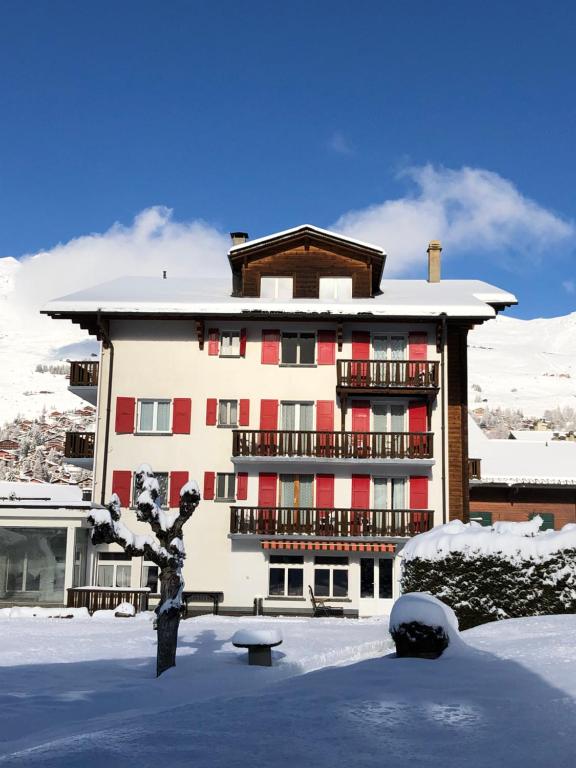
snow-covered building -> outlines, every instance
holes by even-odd
[[[472,470],[470,484],[470,517],[486,525],[502,521],[522,522],[539,515],[543,518],[545,529],[558,529],[568,523],[576,523],[576,443],[572,441],[552,439],[555,433],[542,431],[527,433],[536,436],[527,438],[526,431],[514,432],[515,439],[492,439],[487,437],[471,417],[469,423],[469,453]]]
[[[73,486],[28,482],[0,482],[0,605],[60,605],[66,602],[66,589],[86,582],[86,573],[89,533],[86,517],[91,504],[83,499],[82,489]]]
[[[83,432],[68,437],[68,460],[94,464],[94,501],[104,503],[116,491],[134,530],[134,472],[145,461],[157,472],[166,508],[177,507],[180,487],[191,477],[199,480],[204,498],[185,530],[187,557],[184,574],[188,590],[222,591],[224,612],[248,612],[259,597],[268,613],[310,613],[309,587],[353,616],[386,613],[397,590],[397,554],[409,537],[445,520],[468,518],[467,384],[467,332],[517,300],[510,293],[476,280],[440,280],[440,244],[433,240],[428,249],[428,280],[382,279],[387,254],[379,247],[306,225],[252,241],[236,232],[228,255],[232,278],[204,280],[137,276],[115,280],[51,302],[44,312],[55,318],[68,319],[95,334],[103,344],[99,370],[75,373],[70,387],[98,392],[97,436]],[[94,584],[138,587],[155,583],[152,564],[134,562],[129,570],[114,547],[99,546],[92,554],[91,576]]]

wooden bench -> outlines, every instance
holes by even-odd
[[[67,607],[72,608],[86,607],[91,614],[98,610],[114,610],[121,603],[127,602],[133,604],[136,612],[148,611],[150,588],[111,588],[88,586],[87,587],[67,588]]]
[[[326,600],[315,596],[311,586],[309,586],[309,591],[312,604],[314,617],[344,617],[344,607],[335,607],[327,605]]]
[[[212,613],[216,616],[219,612],[219,605],[223,600],[224,597],[223,592],[201,591],[184,591],[182,595],[182,604],[183,602],[182,613],[183,616],[188,616],[189,608],[189,603],[212,603],[213,607]]]
[[[232,636],[232,643],[235,647],[248,649],[248,665],[268,666],[272,666],[272,658],[271,649],[282,643],[282,634],[277,630],[239,630]]]

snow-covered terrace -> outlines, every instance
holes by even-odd
[[[438,283],[429,283],[425,280],[392,279],[381,282],[381,294],[373,298],[332,300],[308,299],[274,300],[270,299],[231,297],[231,280],[219,278],[198,279],[170,276],[166,279],[140,276],[119,278],[51,301],[42,311],[50,315],[91,314],[96,312],[126,314],[181,314],[185,315],[259,313],[291,313],[355,316],[364,315],[399,317],[437,317],[443,314],[452,317],[487,319],[495,316],[497,308],[517,303],[514,295],[482,281],[468,280],[443,280]]]
[[[61,484],[14,482],[2,481],[0,485],[0,508],[4,507],[33,508],[45,507],[52,508],[69,507],[90,509],[92,503],[83,500],[82,490],[77,486]]]
[[[495,483],[513,485],[576,485],[576,443],[569,441],[554,441],[542,442],[502,439],[489,439],[470,417],[469,422],[469,457],[481,460],[481,480],[473,480],[472,483]]]

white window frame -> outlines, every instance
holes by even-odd
[[[162,503],[160,505],[162,509],[169,509],[169,496],[170,490],[169,486],[170,480],[170,473],[166,471],[155,471],[154,473],[156,480],[160,476],[166,478],[165,485],[166,492],[164,496],[160,494]],[[132,484],[131,488],[132,500],[131,508],[135,509],[137,506],[137,499],[139,494],[136,487],[136,473],[134,473],[132,479]]]
[[[407,432],[408,403],[402,401],[398,402],[376,401],[375,400],[370,402],[370,427],[372,432],[381,431],[375,429],[376,421],[375,407],[379,406],[385,409],[386,413],[385,417],[386,427],[382,432],[390,432],[394,431]],[[403,420],[403,426],[402,430],[392,430],[392,408],[396,407],[398,408],[402,407],[404,409]]]
[[[314,401],[296,400],[283,400],[281,403],[281,421],[283,431],[284,429],[284,406],[295,406],[295,425],[293,428],[294,431],[314,431]],[[310,430],[304,430],[302,426],[302,406],[306,406],[312,408],[312,415]]]
[[[218,399],[218,408],[217,421],[218,427],[235,428],[238,426],[239,412],[239,401],[236,399]],[[232,404],[235,404],[236,412],[236,417],[235,421],[232,421]],[[224,421],[221,420],[222,410],[225,403],[226,417]]]
[[[350,300],[353,296],[353,278],[350,276],[321,276],[319,279],[319,298],[325,300]],[[333,281],[330,291],[328,281]],[[325,289],[324,294],[323,296],[323,288]]]
[[[331,557],[318,555],[314,557],[313,568],[314,572],[313,576],[315,596],[324,599],[348,599],[350,591],[350,563],[348,557],[336,558],[343,562],[322,563],[318,563],[317,560],[323,557]],[[329,571],[329,595],[321,595],[316,593],[316,580],[315,576],[316,570],[325,570]],[[343,571],[344,569],[347,573],[347,589],[345,595],[334,595],[334,571]]]
[[[371,355],[373,360],[378,360],[375,356],[374,341],[377,338],[381,338],[386,339],[386,359],[380,359],[380,362],[400,362],[408,359],[408,334],[401,332],[378,332],[374,331],[371,335]],[[404,356],[399,360],[393,360],[391,356],[392,354],[392,350],[391,341],[393,337],[402,339],[404,343]]]
[[[407,493],[409,484],[407,476],[393,476],[375,475],[372,477],[371,490],[371,505],[372,509],[382,511],[386,510],[390,511],[403,510],[407,510]],[[375,488],[376,480],[384,480],[386,483],[386,507],[376,507]],[[403,483],[403,499],[402,506],[393,506],[393,485],[394,481]]]
[[[128,589],[132,587],[132,558],[129,560],[125,558],[121,559],[125,553],[117,552],[99,552],[96,561],[96,578],[97,586],[103,586],[103,588],[121,588]],[[106,585],[100,585],[100,567],[112,567],[112,572],[113,576],[112,581],[113,583],[111,587]],[[130,572],[129,580],[129,584],[126,586],[118,584],[118,568],[126,569]],[[101,554],[109,554],[115,556],[108,559],[100,559]]]
[[[137,402],[137,423],[138,427],[137,432],[139,434],[171,434],[172,414],[172,400],[168,398],[139,398]],[[142,405],[145,404],[153,403],[153,420],[152,428],[144,430],[141,426],[142,412]],[[158,424],[158,403],[168,403],[168,428],[165,430],[161,430],[157,428]]]
[[[222,357],[240,357],[240,341],[241,331],[236,329],[221,329],[220,333],[219,356]],[[232,339],[236,340],[236,344],[226,345],[225,344],[224,340],[227,335]]]
[[[283,300],[292,299],[294,295],[294,276],[261,276],[260,281],[260,298],[275,300]],[[269,288],[272,290],[263,290],[263,288]],[[264,295],[268,293],[273,295]]]
[[[144,560],[142,564],[141,581],[141,587],[144,588],[148,586],[147,581],[145,578],[145,573],[147,576],[147,569],[156,568],[157,572],[157,588],[159,588],[159,575],[160,569],[154,562]]]
[[[290,562],[272,562],[272,557],[287,557],[271,555],[268,564],[268,597],[272,599],[278,598],[298,599],[304,597],[304,557],[299,555],[287,556],[288,557],[299,558],[298,562],[288,563]],[[288,575],[289,570],[298,570],[302,572],[302,593],[295,595],[288,595]],[[270,571],[273,569],[282,569],[284,572],[284,586],[282,594],[270,594]]]
[[[234,502],[236,499],[236,477],[234,472],[217,472],[215,480],[215,493],[214,500],[220,502]],[[219,479],[222,477],[226,478],[225,483],[226,494],[222,496],[219,493],[220,487],[219,489],[220,484]]]
[[[303,367],[310,368],[316,366],[317,354],[317,335],[316,331],[311,331],[307,330],[299,331],[286,330],[281,332],[280,345],[280,366],[287,367]],[[300,355],[301,351],[300,344],[297,345],[297,360],[293,363],[283,361],[283,340],[286,334],[296,335],[299,339],[302,335],[311,336],[314,344],[314,351],[313,362],[309,363],[300,363]]]

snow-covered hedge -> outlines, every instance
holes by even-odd
[[[407,592],[429,592],[451,607],[457,615],[461,630],[486,622],[507,618],[576,612],[576,524],[567,525],[560,531],[538,531],[543,520],[537,517],[528,523],[497,523],[491,527],[483,527],[477,523],[466,524],[454,521],[413,538],[402,551],[402,591]]]

